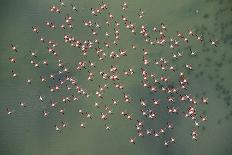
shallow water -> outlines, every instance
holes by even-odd
[[[232,55],[231,51],[232,39],[232,2],[228,0],[174,0],[170,1],[166,0],[128,0],[129,9],[127,15],[132,20],[137,23],[142,23],[135,17],[139,8],[145,11],[144,21],[150,28],[154,24],[166,23],[169,34],[174,34],[178,31],[187,31],[190,27],[207,38],[216,38],[220,41],[217,48],[206,44],[200,45],[196,42],[192,42],[192,47],[200,54],[195,58],[186,56],[183,62],[191,62],[195,69],[188,76],[191,80],[191,93],[199,96],[206,95],[209,99],[209,104],[201,108],[206,111],[208,121],[200,129],[199,141],[193,141],[190,136],[191,126],[189,122],[181,118],[174,119],[175,129],[171,134],[176,136],[177,143],[167,148],[163,145],[163,139],[151,137],[137,138],[136,145],[131,145],[128,141],[128,137],[135,135],[134,124],[114,114],[110,120],[112,128],[109,132],[105,131],[103,122],[98,119],[89,120],[87,128],[83,129],[79,127],[80,118],[78,112],[79,107],[99,113],[92,105],[96,98],[84,99],[65,107],[65,116],[63,117],[54,112],[49,113],[49,117],[45,119],[41,116],[41,112],[48,107],[49,99],[55,96],[47,93],[47,85],[42,85],[38,77],[42,74],[46,74],[50,71],[56,71],[55,61],[47,55],[46,47],[42,47],[36,39],[36,35],[31,30],[32,25],[38,25],[42,31],[41,33],[61,44],[57,49],[60,55],[69,66],[73,66],[83,57],[78,50],[71,48],[66,44],[62,44],[64,32],[60,31],[54,32],[44,28],[44,21],[51,19],[58,22],[62,19],[49,13],[48,9],[55,1],[39,0],[1,0],[0,9],[1,22],[0,27],[0,121],[0,155],[104,155],[138,155],[165,154],[180,155],[184,154],[193,155],[201,155],[205,154],[216,155],[232,155],[231,140],[232,119],[231,96]],[[77,13],[65,7],[65,12],[70,12],[74,19],[74,23],[79,29],[70,31],[78,37],[87,39],[89,32],[81,24],[82,20],[90,18],[89,8],[97,5],[96,1],[73,1],[69,3],[77,4],[79,10]],[[38,50],[40,61],[46,56],[50,63],[47,69],[36,71],[34,67],[29,65],[29,50]],[[149,93],[143,90],[137,85],[142,79],[126,79],[122,82],[128,83],[126,90],[138,100],[141,94],[149,98]],[[141,47],[146,46],[141,39],[123,30],[120,45],[127,50],[132,42]],[[137,51],[129,51],[131,57],[120,61],[120,66],[135,66],[139,69],[142,62]],[[100,78],[96,78],[94,84],[86,80],[86,73],[80,74],[73,72],[71,74],[77,77],[84,87],[94,89],[98,87],[97,83],[104,83]],[[107,0],[110,6],[110,11],[119,19],[122,13],[120,9],[121,1]],[[12,42],[17,45],[18,50],[17,57],[17,65],[9,63],[8,58],[14,54],[9,47]],[[53,126],[61,120],[67,120],[69,127],[60,134],[55,131]],[[127,109],[133,111],[133,116],[140,117],[137,106],[129,106],[124,104],[117,107],[112,111]],[[156,122],[148,121],[149,126],[159,128],[166,122],[168,116],[161,114],[161,119]],[[152,58],[168,55],[167,49],[157,47],[151,55]],[[110,102],[115,95],[114,90],[110,89],[104,97],[104,102]],[[14,115],[9,116],[4,113],[7,106],[15,107],[16,111]],[[19,74],[18,80],[12,80],[10,73],[13,67]],[[46,102],[41,104],[38,99],[39,95],[47,95]],[[19,101],[23,101],[29,105],[26,110],[18,106]],[[111,64],[107,63],[99,63],[99,68],[109,68]],[[32,85],[25,85],[26,77],[33,78]],[[94,59],[94,55],[90,55],[89,59]],[[111,28],[103,27],[110,32]],[[183,65],[179,61],[176,65]],[[104,17],[98,20],[103,22]],[[60,93],[66,93],[63,89]]]

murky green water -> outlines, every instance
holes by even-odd
[[[54,60],[51,55],[47,55],[47,47],[41,45],[36,36],[31,30],[32,25],[38,25],[41,30],[41,34],[57,41],[59,45],[56,50],[68,66],[74,66],[78,61],[83,59],[79,49],[71,48],[67,44],[63,44],[63,36],[68,33],[73,34],[79,38],[88,39],[90,31],[84,28],[82,20],[94,18],[89,14],[90,8],[97,5],[96,1],[91,0],[67,1],[78,6],[78,12],[72,11],[69,6],[63,10],[73,16],[75,29],[64,32],[60,30],[52,31],[45,28],[44,23],[47,19],[58,23],[64,19],[59,16],[49,13],[48,8],[54,3],[58,3],[54,0],[1,0],[0,7],[0,93],[0,155],[127,155],[219,155],[232,155],[231,143],[232,117],[231,99],[232,77],[232,55],[231,51],[232,39],[232,2],[228,0],[142,0],[128,0],[129,10],[125,15],[136,24],[146,23],[150,29],[154,24],[158,25],[162,22],[166,24],[169,34],[176,34],[176,31],[187,31],[190,27],[207,38],[217,38],[220,42],[218,48],[205,44],[201,45],[196,42],[191,43],[192,48],[200,54],[196,57],[187,56],[181,61],[176,63],[177,67],[189,61],[194,66],[194,70],[188,76],[191,81],[192,94],[200,96],[205,95],[209,97],[209,104],[201,109],[206,111],[208,119],[207,123],[200,127],[200,134],[197,142],[193,141],[190,136],[191,126],[185,119],[179,118],[173,120],[176,129],[166,135],[175,135],[177,142],[168,148],[162,145],[164,138],[145,137],[136,139],[136,145],[132,145],[128,142],[128,138],[136,135],[133,123],[115,114],[108,122],[113,127],[108,133],[105,129],[103,121],[97,119],[87,120],[87,126],[84,130],[79,126],[82,119],[77,112],[80,107],[98,114],[102,112],[93,107],[96,97],[81,100],[65,106],[65,117],[51,111],[48,118],[43,118],[42,111],[48,108],[50,99],[66,93],[63,89],[59,94],[53,95],[49,93],[48,85],[41,83],[39,78],[41,74],[45,75],[52,71],[57,71]],[[126,91],[132,96],[134,101],[139,101],[140,95],[149,98],[150,94],[139,87],[141,79],[129,78],[122,81],[127,84]],[[128,50],[130,57],[117,62],[120,70],[133,66],[137,69],[141,68],[142,60],[139,56],[139,49],[135,50]],[[141,48],[148,46],[140,38],[130,34],[125,28],[121,33],[121,39],[119,46],[126,49],[134,43]],[[96,90],[99,84],[105,84],[100,78],[96,78],[93,83],[86,80],[87,73],[71,71],[71,75],[78,77],[79,82],[85,87]],[[38,50],[38,60],[42,60],[46,57],[50,63],[48,67],[37,70],[29,64],[30,58],[29,50]],[[116,113],[124,109],[132,111],[134,117],[140,117],[138,105],[121,104],[113,109]],[[110,10],[119,20],[122,13],[120,9],[121,0],[107,0],[110,6]],[[152,50],[150,58],[154,59],[161,56],[168,57],[169,48],[154,48],[146,47]],[[160,128],[167,121],[168,116],[161,114],[161,119],[154,122],[148,121],[150,127]],[[61,133],[57,133],[53,126],[63,120],[68,122],[68,128]],[[104,96],[104,104],[109,103],[116,94],[112,88]],[[111,61],[107,63],[99,62],[96,68],[103,70],[110,67]],[[142,21],[136,18],[139,7],[145,11],[145,15]],[[12,80],[10,73],[13,68],[20,74],[16,80]],[[14,115],[8,116],[4,109],[9,106],[15,109]],[[16,54],[10,50],[10,43],[15,43],[19,50]],[[17,58],[17,64],[10,64],[8,58],[14,54]],[[39,103],[38,95],[47,96],[44,103]],[[27,103],[27,109],[18,106],[20,101]],[[88,59],[98,61],[91,51]],[[32,85],[26,85],[27,78],[32,78]],[[106,31],[112,31],[111,27],[101,27]],[[99,22],[105,22],[104,18],[97,17]]]

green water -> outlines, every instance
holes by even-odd
[[[93,96],[88,99],[82,99],[78,102],[73,102],[65,106],[65,116],[60,115],[50,110],[48,119],[42,116],[42,111],[49,108],[49,100],[53,98],[60,98],[59,94],[69,94],[63,89],[57,94],[49,93],[48,85],[40,82],[39,76],[48,74],[57,71],[53,57],[47,54],[47,48],[38,41],[38,36],[32,32],[31,28],[34,24],[39,26],[41,30],[40,34],[58,42],[59,46],[56,48],[60,56],[68,66],[74,66],[78,61],[83,59],[79,49],[72,48],[67,44],[63,44],[63,35],[71,34],[78,38],[88,39],[91,31],[83,27],[82,20],[94,18],[89,13],[91,7],[97,6],[97,2],[92,0],[68,1],[68,5],[72,3],[78,7],[78,12],[73,11],[67,6],[62,11],[66,13],[62,15],[52,14],[48,12],[49,7],[58,1],[52,0],[1,0],[0,7],[0,93],[0,155],[186,155],[232,155],[231,143],[232,118],[231,97],[232,55],[231,51],[232,39],[232,1],[226,0],[128,0],[129,7],[126,16],[138,25],[144,22],[150,29],[154,24],[158,25],[162,22],[166,24],[170,35],[175,35],[177,30],[183,32],[191,28],[199,33],[204,35],[206,39],[215,38],[219,40],[219,46],[216,48],[207,44],[200,45],[196,42],[191,43],[193,49],[200,53],[195,57],[186,56],[182,61],[176,62],[175,66],[180,66],[187,62],[193,63],[194,69],[188,76],[191,82],[191,94],[209,97],[209,104],[201,109],[206,111],[208,122],[199,128],[200,134],[197,142],[192,140],[190,135],[191,125],[186,119],[180,118],[173,120],[175,128],[172,132],[161,138],[150,137],[136,138],[136,145],[128,143],[129,137],[135,136],[134,122],[130,122],[117,114],[122,110],[127,109],[133,113],[133,117],[140,117],[139,108],[136,104],[132,105],[121,103],[113,109],[114,114],[107,122],[112,126],[110,131],[105,131],[104,122],[95,117],[102,111],[93,107],[94,101],[102,101]],[[135,50],[128,50],[129,57],[113,63],[119,66],[120,71],[132,66],[139,71],[143,63],[138,50],[145,47],[151,50],[150,59],[155,59],[161,56],[168,57],[170,53],[168,48],[152,48],[147,46],[142,39],[131,34],[124,28],[120,33],[121,40],[119,46],[125,49],[130,49],[133,42],[139,47]],[[126,84],[125,91],[130,94],[135,102],[139,102],[140,96],[151,98],[149,92],[141,89],[140,83],[141,79],[135,78],[126,78],[121,81]],[[47,19],[59,24],[67,13],[74,17],[74,29],[65,32],[60,30],[54,31],[49,30],[43,25]],[[96,90],[99,84],[105,84],[98,75],[92,82],[86,80],[87,72],[83,71],[79,73],[72,70],[70,74],[77,77],[82,86],[90,90]],[[37,70],[29,63],[30,59],[29,50],[38,50],[38,60],[42,60],[46,57],[49,61],[49,66]],[[110,7],[110,12],[119,20],[122,14],[121,8],[122,0],[106,0]],[[98,62],[92,51],[86,59],[97,61],[97,70],[107,70],[114,61]],[[147,120],[148,126],[157,128],[162,127],[169,117],[162,113],[160,119],[154,122]],[[82,119],[78,113],[78,108],[83,108],[96,114],[92,120]],[[61,133],[55,132],[54,125],[61,121],[68,121],[68,127]],[[112,88],[104,95],[104,104],[108,104],[114,96],[117,100],[119,98]],[[163,145],[163,140],[173,134],[176,138],[177,143],[167,148]],[[137,14],[140,7],[146,13],[142,20],[137,20]],[[8,116],[5,111],[5,107],[12,107],[15,111],[14,115]],[[17,44],[18,54],[10,50],[10,43]],[[8,58],[13,55],[17,57],[16,64],[9,63]],[[10,75],[12,69],[16,70],[19,76],[13,79]],[[85,129],[80,128],[80,121],[88,122]],[[41,103],[38,99],[38,95],[45,96],[45,103]],[[23,108],[18,105],[20,101],[26,102],[27,107]],[[104,17],[95,17],[100,23],[105,22]],[[27,86],[26,82],[27,78],[32,78],[32,84]],[[112,31],[111,27],[105,26],[101,28],[106,31]],[[155,67],[150,69],[156,71]],[[136,71],[135,75],[140,74]]]

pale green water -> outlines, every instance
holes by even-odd
[[[195,42],[191,45],[200,53],[196,58],[186,57],[183,62],[191,62],[196,69],[188,76],[191,80],[192,94],[204,94],[209,97],[209,106],[202,106],[207,112],[208,121],[200,131],[200,136],[197,142],[191,140],[190,132],[191,126],[188,121],[181,119],[175,119],[175,130],[170,134],[176,136],[177,143],[167,148],[163,146],[163,138],[159,139],[153,137],[137,138],[136,145],[132,145],[128,142],[128,138],[135,135],[134,124],[117,115],[113,115],[109,122],[113,126],[109,132],[105,131],[103,122],[98,119],[88,120],[86,129],[82,129],[78,126],[81,120],[77,109],[81,107],[99,114],[101,110],[96,110],[92,105],[97,98],[84,99],[65,107],[65,116],[63,117],[54,112],[49,113],[49,117],[44,119],[41,114],[42,110],[49,105],[39,103],[38,95],[48,95],[48,85],[42,85],[39,79],[40,75],[57,70],[52,57],[47,57],[47,49],[38,42],[36,35],[31,32],[31,26],[39,25],[43,35],[49,35],[49,39],[53,39],[61,44],[57,49],[58,53],[70,67],[83,58],[78,50],[71,48],[66,44],[62,44],[64,31],[51,32],[45,29],[44,21],[51,19],[57,23],[63,19],[48,12],[48,8],[57,1],[39,0],[1,0],[0,7],[1,16],[0,33],[0,111],[0,155],[116,155],[120,154],[125,155],[183,155],[187,154],[192,155],[228,155],[232,154],[231,143],[231,131],[232,127],[231,120],[232,111],[231,104],[231,92],[232,84],[231,79],[232,71],[231,67],[232,59],[231,47],[232,41],[232,22],[231,18],[232,10],[232,3],[228,0],[221,1],[199,0],[142,0],[128,0],[129,10],[127,16],[137,24],[142,23],[135,18],[138,9],[142,8],[145,12],[144,22],[150,27],[154,24],[159,25],[162,21],[167,25],[169,34],[174,34],[178,31],[185,31],[190,27],[209,38],[217,38],[221,41],[218,49],[208,45],[202,46]],[[95,1],[71,1],[78,6],[81,11],[76,13],[66,8],[65,12],[70,12],[74,19],[74,25],[79,28],[69,32],[81,38],[87,39],[90,31],[81,26],[82,20],[92,18],[89,14],[89,8],[97,5]],[[149,93],[142,90],[137,86],[141,79],[128,79],[123,80],[127,85],[126,91],[138,101],[140,94],[149,98]],[[47,69],[36,70],[29,63],[29,50],[39,50],[38,60],[42,60],[46,56],[50,63]],[[138,50],[130,52],[130,59],[123,59],[118,63],[121,70],[130,66],[135,66],[138,70],[143,61],[139,57]],[[134,42],[140,48],[146,45],[142,40],[123,30],[121,36],[120,47],[127,48]],[[84,78],[88,74],[84,72],[80,75],[75,72],[70,73],[77,77],[83,86],[95,90],[98,83],[104,84],[98,77],[91,83]],[[108,0],[111,12],[119,19],[121,15],[120,7],[121,1],[114,0]],[[114,108],[115,113],[125,109],[133,111],[133,116],[138,117],[139,107],[123,104]],[[19,50],[17,54],[17,65],[9,63],[8,58],[16,53],[9,50],[10,43],[15,43]],[[53,126],[62,120],[67,120],[70,126],[60,134],[55,131]],[[163,48],[155,48],[155,53],[151,54],[151,60],[161,55],[166,56],[168,52]],[[163,114],[162,119],[154,123],[150,122],[150,126],[158,128],[166,122],[167,117]],[[111,98],[115,95],[111,88],[104,98],[104,102],[111,102]],[[4,110],[9,106],[16,108],[15,114],[9,117]],[[16,70],[19,74],[18,80],[9,79],[12,68]],[[99,63],[98,68],[105,69],[110,67],[110,60],[107,64]],[[27,110],[18,106],[20,100],[28,104]],[[32,85],[25,85],[26,77],[31,77],[33,81]],[[53,95],[49,94],[45,100],[49,102]],[[111,31],[113,29],[104,27],[103,29]],[[97,59],[91,54],[90,59]],[[102,23],[104,18],[97,19]],[[179,62],[177,66],[183,64]],[[62,89],[61,93],[66,93]]]

